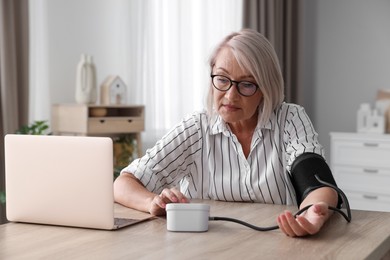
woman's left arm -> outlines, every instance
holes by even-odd
[[[292,237],[301,236],[312,235],[318,233],[321,228],[326,221],[331,215],[332,211],[328,209],[328,206],[336,207],[338,200],[338,196],[337,192],[333,189],[328,187],[321,187],[310,192],[302,202],[300,205],[300,208],[313,204],[308,210],[295,218],[290,211],[286,211],[278,216],[277,221],[280,229],[287,235]]]

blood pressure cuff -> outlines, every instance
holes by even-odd
[[[319,182],[315,177],[316,174],[321,180],[331,184],[337,186],[330,169],[324,158],[322,156],[315,153],[303,153],[296,158],[291,167],[291,180],[296,192],[296,196],[298,205],[301,203],[310,192],[318,188],[327,187],[326,185]],[[341,206],[342,200],[339,194],[338,203],[338,208],[342,207]]]

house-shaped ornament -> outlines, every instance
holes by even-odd
[[[100,100],[102,105],[116,105],[125,104],[126,102],[126,86],[123,80],[118,76],[117,76],[111,75],[113,76],[108,76],[103,82],[101,86],[101,91]]]

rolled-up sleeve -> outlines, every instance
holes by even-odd
[[[324,153],[323,146],[319,143],[318,138],[318,134],[315,130],[313,125],[309,117],[305,111],[303,107],[296,105],[292,105],[288,107],[288,111],[286,117],[285,129],[284,134],[284,141],[286,145],[287,163],[287,170],[290,172],[292,164],[299,155],[309,152],[318,154],[324,157]]]
[[[202,135],[200,130],[198,121],[199,115],[195,113],[186,117],[161,139],[156,144],[153,148],[147,150],[146,154],[141,158],[135,160],[128,166],[122,170],[121,174],[131,173],[142,182],[145,187],[151,192],[160,193],[164,188],[169,187],[177,186],[182,179],[188,174],[196,156],[199,156],[202,142]]]

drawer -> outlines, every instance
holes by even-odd
[[[347,190],[348,191],[343,191],[345,192],[349,202],[351,209],[367,210],[374,211],[385,211],[390,212],[390,196],[374,194],[365,193],[361,193]]]
[[[144,120],[136,118],[122,118],[124,117],[117,118],[108,117],[106,118],[92,118],[88,119],[88,133],[93,134],[117,133],[130,133],[139,132],[144,130]]]
[[[390,167],[390,142],[368,141],[356,141],[358,140],[348,141],[339,140],[332,144],[332,164],[339,164],[355,166],[363,166],[386,167]]]
[[[390,196],[390,168],[364,167],[359,167],[339,166],[337,165],[333,167],[333,173],[337,184],[341,189],[361,191],[362,192],[380,193]]]

